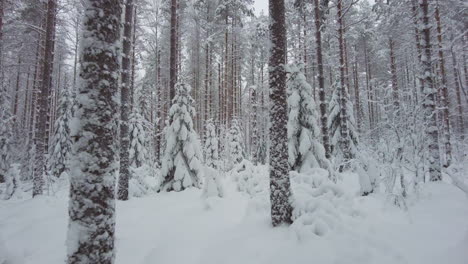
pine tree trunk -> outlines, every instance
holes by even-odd
[[[165,102],[162,97],[163,97],[163,93],[161,81],[161,52],[162,51],[158,50],[157,57],[157,73],[156,71],[157,76],[156,89],[157,89],[156,94],[157,101],[156,102],[158,123],[156,125],[156,144],[155,142],[156,150],[155,148],[156,156],[156,160],[158,165],[161,165],[161,147],[162,133],[164,126],[164,120],[163,115],[164,109],[163,102]]]
[[[325,155],[328,160],[331,157],[330,140],[329,140],[327,104],[325,90],[325,82],[323,66],[322,43],[322,20],[320,8],[325,8],[319,5],[319,0],[314,0],[315,8],[314,6],[315,20],[316,33],[315,35],[317,59],[318,76],[319,94],[319,101],[321,128],[322,137],[323,145],[325,149]]]
[[[453,76],[454,80],[456,97],[457,103],[458,116],[457,120],[459,129],[460,137],[461,141],[464,141],[465,137],[464,119],[463,115],[464,111],[463,110],[461,90],[458,73],[457,66],[456,55],[452,46],[451,53],[453,70]]]
[[[1,90],[4,86],[3,87],[4,77],[3,58],[3,26],[4,8],[4,4],[5,0],[0,0],[0,88]]]
[[[442,32],[442,28],[438,0],[436,3],[435,18],[437,22],[437,32],[438,48],[439,70],[440,68],[441,85],[439,85],[440,102],[441,104],[440,108],[442,109],[443,136],[443,141],[445,148],[445,154],[446,158],[444,166],[447,167],[451,164],[452,154],[452,148],[450,140],[450,123],[449,118],[450,118],[448,98],[447,80],[446,76],[445,67],[445,60],[443,51]]]
[[[137,9],[136,2],[134,2],[133,5],[133,14],[131,26],[132,30],[131,50],[131,61],[130,59],[131,67],[130,89],[130,112],[131,112],[136,108],[135,104],[137,104],[138,106],[138,102],[135,103],[135,83],[136,65],[137,61],[136,60],[136,39]]]
[[[130,165],[129,156],[130,147],[129,120],[131,109],[131,72],[130,74],[131,67],[130,63],[132,40],[133,6],[133,0],[127,0],[125,7],[125,19],[123,37],[123,52],[122,57],[121,80],[121,93],[120,134],[120,165],[117,197],[120,200],[128,200],[128,192],[130,173],[129,169]]]
[[[83,45],[80,56],[82,63],[80,70],[80,76],[75,117],[78,123],[72,136],[73,142],[73,155],[70,162],[72,168],[70,178],[69,224],[67,241],[68,249],[67,264],[93,263],[108,264],[114,263],[115,256],[114,245],[115,219],[115,174],[118,168],[117,157],[118,153],[118,141],[115,137],[118,133],[118,105],[117,101],[119,72],[120,21],[122,9],[120,0],[96,0],[84,2],[85,6],[83,24]]]
[[[361,132],[362,120],[361,113],[362,115],[360,96],[359,80],[358,69],[357,48],[356,46],[355,49],[355,54],[353,71],[354,79],[354,86],[355,98],[356,118],[358,132]]]
[[[48,0],[47,7],[47,13],[45,41],[45,50],[42,77],[41,89],[37,99],[38,107],[38,113],[36,123],[36,129],[37,133],[35,137],[35,157],[33,181],[33,197],[43,194],[44,181],[45,181],[44,177],[46,166],[46,156],[48,147],[48,132],[47,128],[49,112],[49,98],[51,87],[51,77],[53,66],[53,47],[54,41],[53,37],[55,34],[55,20],[56,4],[55,0]]]
[[[75,35],[74,50],[74,54],[73,73],[73,90],[76,91],[76,84],[78,69],[78,52],[80,37],[79,32],[80,34],[79,27],[81,22],[80,18],[79,20],[80,15],[78,15],[75,26]]]
[[[438,143],[439,139],[437,124],[436,106],[435,104],[436,96],[432,76],[432,61],[430,27],[428,5],[429,5],[428,0],[421,0],[420,4],[422,25],[423,25],[422,36],[423,37],[422,42],[423,54],[421,58],[424,80],[424,92],[425,98],[423,102],[423,106],[425,111],[426,123],[426,129],[428,149],[430,158],[429,159],[429,173],[431,181],[440,181],[442,177],[441,173],[440,152]]]
[[[412,9],[414,28],[415,34],[416,50],[419,62],[421,61],[421,57],[423,53],[421,43],[421,37],[419,29],[419,14],[417,5],[418,5],[417,0],[412,0]],[[416,97],[416,101],[420,101],[418,99],[418,94],[423,94],[424,80],[424,78],[420,77],[418,77],[419,83],[419,90],[417,90]]]
[[[21,120],[23,130],[26,131],[28,131],[28,126],[27,119],[28,113],[30,109],[30,98],[31,94],[30,83],[30,67],[28,67],[28,70],[26,80],[26,84],[25,97],[22,116],[22,122]]]
[[[258,161],[258,123],[257,121],[258,117],[257,96],[258,98],[256,89],[252,89],[251,102],[252,109],[252,113],[250,115],[252,119],[251,121],[252,125],[252,130],[251,132],[252,136],[251,147],[252,157],[252,161],[254,165],[257,165]]]
[[[269,63],[270,93],[271,106],[270,111],[270,118],[271,122],[270,133],[271,144],[270,145],[270,187],[271,215],[273,227],[283,224],[290,224],[292,221],[292,208],[290,202],[291,193],[290,186],[288,158],[287,117],[286,73],[284,66],[286,62],[286,42],[285,11],[284,0],[269,0],[270,28],[271,40],[272,44]]]
[[[340,63],[340,87],[339,98],[340,112],[339,116],[340,128],[340,139],[339,144],[341,145],[341,149],[343,153],[343,162],[344,164],[339,167],[341,172],[348,165],[346,165],[352,158],[350,147],[349,137],[348,120],[349,119],[347,111],[347,95],[346,86],[345,51],[343,19],[342,6],[342,0],[338,0],[337,7],[337,19],[339,28],[338,30],[340,57],[339,61]]]
[[[394,42],[392,38],[390,36],[389,40],[390,56],[390,62],[391,76],[392,84],[393,100],[394,112],[398,114],[400,102],[399,100],[398,81],[397,75],[396,62],[394,52]]]
[[[169,95],[169,103],[170,105],[175,95],[175,85],[177,81],[177,67],[178,53],[177,44],[178,40],[177,33],[177,0],[171,0],[171,4],[170,29],[170,72]]]
[[[31,103],[29,117],[29,128],[28,139],[30,143],[35,137],[35,126],[34,122],[36,114],[37,101],[38,89],[38,80],[40,68],[41,47],[41,34],[38,34],[38,42],[36,48],[36,53],[34,63],[34,70],[32,87],[31,98]]]
[[[20,85],[21,67],[21,56],[18,56],[18,62],[17,60],[18,65],[17,66],[16,85],[14,103],[13,110],[13,114],[15,122],[19,121],[18,120],[17,116],[18,112],[18,105]]]

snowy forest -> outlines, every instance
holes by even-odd
[[[468,6],[466,0],[0,0],[0,264],[131,264],[273,264],[278,263],[363,264],[468,264]]]

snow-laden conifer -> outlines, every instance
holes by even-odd
[[[216,129],[212,119],[211,119],[207,121],[206,129],[205,134],[206,132],[206,139],[204,148],[205,154],[205,165],[212,168],[217,169],[218,169],[218,162],[219,158],[218,147],[218,138],[216,134]]]
[[[4,176],[5,180],[5,188],[6,186],[3,196],[3,200],[7,200],[13,197],[15,193],[19,188],[20,180],[20,175],[21,171],[19,167],[20,167],[20,164],[16,163],[10,165],[10,167]]]
[[[72,104],[70,91],[66,87],[60,96],[59,102],[58,117],[55,123],[55,129],[53,137],[51,146],[52,152],[49,158],[49,163],[50,173],[56,177],[60,177],[67,169],[67,164],[68,160],[71,150],[71,144],[70,131],[69,124],[71,116],[71,108]]]
[[[329,105],[329,111],[328,126],[330,134],[330,139],[332,155],[335,159],[334,161],[337,166],[339,166],[340,170],[345,167],[349,167],[350,161],[355,158],[357,154],[358,136],[355,123],[353,111],[353,105],[350,100],[346,100],[346,111],[347,115],[343,118],[341,115],[339,100],[339,89],[334,89]],[[346,122],[347,126],[347,138],[342,138],[341,125]],[[346,94],[346,99],[350,96]]]
[[[240,128],[238,124],[238,119],[233,119],[232,122],[229,132],[229,150],[231,167],[241,163],[244,158],[244,156],[242,144],[242,137]]]
[[[146,148],[147,146],[147,139],[145,129],[145,121],[143,116],[137,111],[130,115],[130,124],[129,128],[130,134],[130,142],[129,159],[129,163],[131,167],[136,168],[141,167],[145,162],[148,156],[148,152]]]
[[[332,169],[329,161],[325,156],[325,151],[320,139],[321,137],[318,125],[318,115],[312,93],[312,87],[308,84],[302,71],[302,65],[297,66],[293,65],[288,68],[290,74],[288,82],[288,148],[290,169],[298,172],[305,171],[310,168],[322,168],[327,170],[331,173],[330,177],[332,177]]]
[[[13,120],[10,109],[10,104],[9,95],[5,87],[0,87],[0,181],[4,178],[6,174],[10,167],[12,146],[13,141],[12,140],[13,132],[12,128]]]
[[[193,118],[195,115],[195,110],[193,106],[194,101],[190,95],[191,87],[187,84],[179,82],[176,86],[176,92],[169,115],[169,120],[170,124],[165,133],[165,137],[166,145],[162,162],[162,168],[161,172],[163,178],[162,189],[168,191],[180,191],[193,186],[199,187],[202,162],[202,154],[198,135],[194,129],[193,122]]]

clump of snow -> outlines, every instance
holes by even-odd
[[[324,236],[332,230],[341,228],[345,221],[352,217],[357,213],[352,208],[352,197],[348,195],[335,183],[329,179],[328,171],[320,168],[316,168],[305,173],[298,173],[294,171],[290,173],[293,195],[292,206],[293,204],[293,218],[294,222],[292,228],[296,233],[299,239],[317,236]]]
[[[4,176],[5,180],[5,189],[3,199],[7,200],[11,198],[16,194],[18,194],[17,190],[21,188],[20,185],[21,184],[20,177],[21,170],[20,169],[20,164],[15,163],[10,165],[10,167],[7,172]]]
[[[204,167],[205,179],[203,189],[203,194],[202,196],[206,198],[211,197],[223,197],[224,195],[224,190],[219,171],[213,168],[206,166]]]
[[[159,173],[155,173],[154,169],[150,166],[146,164],[139,167],[130,167],[132,177],[129,180],[129,193],[131,197],[142,197],[151,193],[155,193],[159,190],[160,184],[160,179],[154,176]]]
[[[262,171],[262,166],[255,166],[248,160],[244,159],[242,162],[236,165],[231,172],[232,177],[234,181],[237,185],[237,190],[244,193],[248,194],[250,197],[254,197],[261,193],[268,191],[268,171]]]

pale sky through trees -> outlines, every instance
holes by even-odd
[[[262,10],[263,10],[266,15],[268,12],[268,0],[255,0],[254,2],[255,14],[260,14]]]

